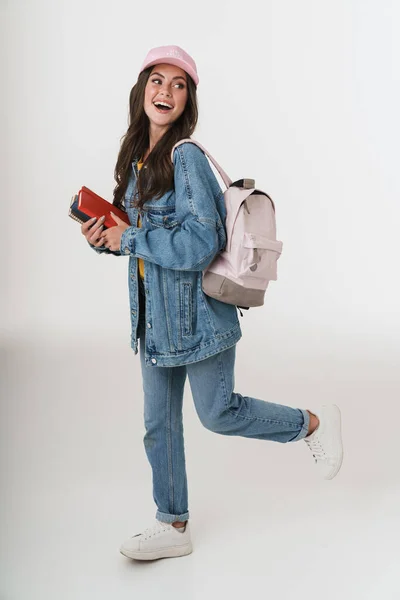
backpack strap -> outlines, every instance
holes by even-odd
[[[189,142],[194,144],[200,148],[203,152],[209,159],[215,167],[219,173],[227,188],[229,188],[232,183],[232,181],[225,172],[220,166],[217,162],[200,143],[190,138],[186,138],[177,142],[174,146],[171,152],[171,160],[173,163],[173,156],[175,148],[184,143]]]

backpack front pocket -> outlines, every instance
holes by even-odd
[[[277,261],[281,254],[283,245],[281,241],[271,240],[259,234],[244,232],[241,253],[241,265],[239,277],[253,278],[267,280],[277,280]]]

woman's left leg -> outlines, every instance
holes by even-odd
[[[234,370],[236,350],[236,345],[201,361],[186,365],[188,377],[196,410],[202,423],[206,428],[218,433],[225,435],[241,436],[284,443],[300,440],[307,436],[310,422],[310,413],[306,410],[286,406],[242,395],[234,391]]]

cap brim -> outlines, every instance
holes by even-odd
[[[179,67],[184,70],[186,74],[190,75],[196,86],[197,86],[198,82],[198,78],[193,72],[189,65],[188,65],[183,61],[179,59],[171,57],[164,58],[156,59],[147,64],[142,69],[142,71],[147,68],[159,64],[170,64]]]

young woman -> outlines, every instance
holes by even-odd
[[[340,410],[335,405],[323,406],[317,416],[308,410],[271,403],[234,392],[234,371],[236,344],[242,335],[236,307],[206,296],[202,290],[202,272],[225,247],[226,235],[224,224],[226,214],[223,193],[203,152],[189,141],[174,149],[172,163],[171,154],[175,143],[194,134],[198,116],[196,91],[199,80],[194,60],[179,46],[163,46],[149,51],[130,95],[130,124],[121,146],[115,170],[116,184],[113,203],[127,212],[131,226],[113,216],[117,226],[104,230],[101,219],[82,225],[82,233],[96,252],[129,256],[129,290],[131,314],[131,347],[137,355],[139,339],[144,396],[145,450],[152,469],[154,501],[157,507],[155,524],[124,542],[120,550],[127,557],[145,560],[186,555],[192,552],[189,519],[182,413],[184,386],[188,376],[195,407],[202,424],[210,430],[223,435],[236,435],[285,443],[304,439],[326,479],[332,479],[339,471],[342,461]]]

